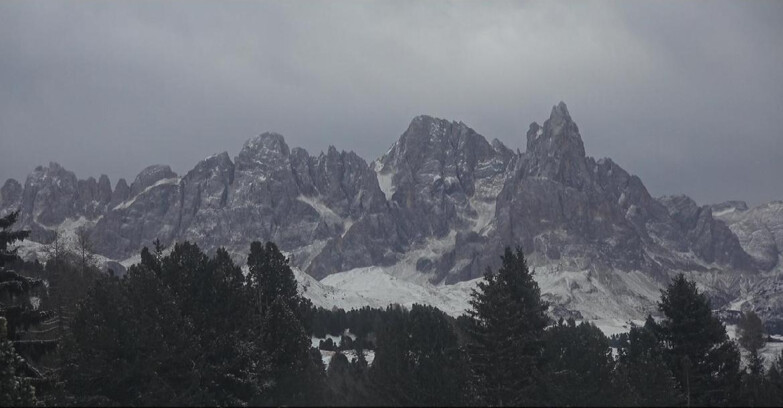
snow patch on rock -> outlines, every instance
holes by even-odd
[[[130,207],[135,202],[137,198],[142,196],[147,193],[153,189],[163,185],[175,185],[179,183],[180,179],[179,177],[174,177],[160,180],[151,185],[147,187],[142,191],[133,197],[115,206],[112,210],[117,210],[126,209]]]
[[[371,166],[377,177],[379,185],[387,200],[391,200],[391,198],[395,190],[393,184],[392,180],[394,172],[390,171],[382,172],[382,164],[378,161],[374,161]]]

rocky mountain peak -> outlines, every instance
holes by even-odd
[[[21,210],[23,214],[22,223],[29,225],[36,221],[43,225],[53,225],[61,223],[65,218],[73,213],[73,202],[77,194],[77,179],[75,174],[65,169],[56,162],[50,162],[47,167],[39,166],[27,177],[21,201]]]
[[[561,125],[567,123],[573,123],[569,112],[566,104],[562,101],[561,101],[552,108],[549,119],[552,125]]]
[[[147,167],[139,173],[130,187],[130,196],[135,196],[160,180],[176,178],[177,174],[171,170],[170,166],[166,165],[152,165]]]
[[[70,179],[73,178],[75,183],[76,178],[74,174],[64,168],[58,163],[53,161],[49,162],[48,166],[37,166],[32,174],[27,178],[40,179],[53,179],[66,178]]]
[[[750,271],[754,269],[753,261],[747,253],[743,250],[737,237],[730,230],[725,223],[713,217],[713,210],[709,205],[700,206],[690,197],[682,195],[660,197],[658,201],[665,205],[672,219],[679,224],[691,243],[691,250],[703,260],[710,263],[715,262],[726,265],[739,270]]]
[[[59,188],[74,189],[77,183],[77,179],[74,173],[67,170],[58,163],[54,162],[50,162],[48,166],[37,166],[33,172],[28,176],[25,184],[35,188],[41,188],[46,187]]]
[[[13,179],[8,179],[3,185],[0,189],[0,208],[10,208],[14,211],[18,205],[23,191],[22,186],[17,180]]]
[[[679,194],[681,195],[669,195],[658,198],[658,201],[664,204],[667,208],[672,218],[684,227],[688,229],[694,228],[699,215],[702,209],[693,199],[685,195]]]
[[[581,188],[591,177],[587,170],[585,151],[582,139],[577,126],[573,121],[565,104],[561,102],[553,107],[550,116],[541,127],[536,121],[531,124],[527,133],[527,147],[526,154],[528,158],[526,172],[528,176],[547,178],[574,187]]]
[[[561,102],[553,107],[549,119],[545,121],[543,127],[534,122],[531,124],[527,134],[527,152],[538,157],[562,157],[570,160],[577,159],[584,159],[585,155],[584,145],[578,128],[576,124],[572,119],[565,103]]]
[[[117,204],[125,200],[129,197],[130,192],[130,188],[124,178],[120,178],[117,182],[114,189],[112,193],[111,200],[109,206],[112,207]]]
[[[495,150],[486,139],[462,122],[450,121],[426,115],[419,115],[413,119],[407,129],[401,136],[388,155],[384,156],[382,160],[384,165],[403,160],[415,171],[427,163],[436,161],[442,164],[456,159],[460,161],[466,159],[475,165],[476,161],[487,159],[495,154]]]
[[[236,158],[225,152],[205,158],[180,179],[168,166],[149,166],[130,185],[121,178],[111,192],[109,177],[79,179],[56,163],[37,167],[24,185],[9,179],[0,190],[0,215],[21,207],[20,226],[32,230],[31,241],[50,242],[56,229],[84,225],[91,229],[97,253],[115,260],[126,260],[157,238],[165,244],[188,240],[209,251],[222,246],[240,258],[249,240],[272,240],[291,256],[291,263],[316,278],[370,266],[402,278],[448,284],[472,279],[499,265],[498,254],[507,246],[521,246],[546,281],[549,299],[567,312],[623,308],[637,312],[650,305],[642,297],[654,292],[675,272],[709,273],[731,286],[740,272],[755,279],[755,270],[779,271],[780,249],[783,245],[783,203],[748,210],[746,204],[735,202],[702,207],[686,196],[652,198],[640,179],[610,160],[586,158],[581,135],[564,102],[556,105],[542,125],[533,121],[527,133],[527,153],[513,152],[496,139],[491,142],[463,123],[423,115],[415,117],[393,146],[370,166],[358,155],[331,147],[315,157],[302,148],[289,149],[282,135],[267,132],[246,141]],[[765,304],[781,309],[778,296]],[[733,299],[719,286],[723,302]]]
[[[265,132],[249,140],[243,145],[242,151],[249,154],[256,153],[274,152],[283,155],[289,155],[290,151],[288,146],[285,141],[284,137],[280,134],[275,132]]]
[[[263,171],[280,168],[289,162],[290,150],[283,136],[278,133],[272,132],[266,132],[245,142],[235,161],[238,170],[254,169],[258,168]]]
[[[438,118],[427,115],[419,115],[412,120],[407,129],[400,139],[401,140],[413,138],[417,139],[424,138],[434,141],[437,140],[445,140],[449,141],[463,134],[476,133],[461,121],[449,121],[445,119]]]
[[[209,169],[230,167],[234,165],[227,152],[223,152],[218,154],[214,154],[205,158],[198,163],[196,165],[189,173],[194,172],[205,171]]]
[[[233,183],[234,173],[234,165],[226,151],[221,153],[212,155],[202,160],[191,170],[183,178],[189,182],[200,182],[211,177],[217,177],[222,180],[227,184]]]
[[[111,183],[109,177],[103,173],[99,178],[98,183],[98,191],[99,201],[107,203],[111,200],[112,192]]]
[[[414,118],[406,130],[388,152],[373,163],[372,169],[376,172],[379,186],[400,218],[411,224],[401,228],[416,241],[431,236],[442,237],[448,233],[452,227],[459,229],[471,224],[477,231],[485,227],[490,218],[495,197],[501,188],[507,165],[514,153],[497,141],[492,145],[482,136],[462,122],[445,120],[425,115],[421,115]]]
[[[713,213],[717,214],[721,213],[742,212],[747,211],[749,208],[745,201],[735,200],[731,200],[716,204],[711,205]]]

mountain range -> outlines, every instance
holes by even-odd
[[[632,175],[608,158],[598,159],[586,156],[582,137],[565,104],[560,102],[542,124],[532,123],[526,133],[526,151],[514,151],[496,139],[490,141],[463,123],[424,116],[416,116],[405,131],[386,153],[370,163],[354,153],[331,148],[315,156],[300,148],[290,148],[281,135],[267,132],[247,141],[233,160],[226,151],[206,158],[182,176],[164,164],[144,168],[130,184],[122,178],[113,187],[107,175],[82,180],[56,163],[36,167],[23,184],[10,178],[0,188],[0,215],[20,209],[18,227],[31,230],[30,242],[21,249],[26,258],[41,256],[41,248],[54,240],[57,233],[72,234],[75,227],[86,227],[97,254],[116,268],[132,263],[142,248],[158,238],[165,246],[186,239],[211,252],[223,245],[241,262],[252,240],[273,241],[288,254],[303,286],[312,288],[310,296],[354,296],[359,303],[376,304],[367,296],[348,293],[381,281],[399,280],[405,288],[402,298],[424,287],[420,301],[439,304],[435,292],[464,305],[469,292],[463,288],[500,264],[499,256],[506,246],[520,247],[525,253],[554,315],[590,319],[634,320],[654,312],[660,291],[675,273],[687,273],[728,317],[740,310],[756,310],[773,330],[783,330],[783,262],[783,202],[775,201],[751,209],[741,200],[703,206],[686,196],[652,197],[639,177]],[[383,294],[394,302],[394,293]],[[322,298],[314,303],[329,306]]]

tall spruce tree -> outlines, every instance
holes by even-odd
[[[15,350],[12,342],[7,339],[6,322],[5,318],[0,317],[0,406],[8,407],[15,406],[33,406],[37,404],[35,389],[25,372],[28,365],[24,359]]]
[[[752,311],[744,312],[737,326],[738,341],[740,345],[747,353],[747,366],[745,371],[742,376],[742,403],[752,406],[757,406],[763,403],[768,385],[764,373],[764,360],[760,353],[761,348],[765,345],[766,341],[764,334],[764,327],[763,323],[757,314]]]
[[[321,400],[323,396],[324,377],[323,368],[317,365],[309,351],[310,347],[310,342],[299,320],[283,298],[277,297],[268,307],[263,317],[260,342],[266,354],[266,360],[267,372],[265,377],[269,378],[268,387],[260,402],[266,405],[311,405]]]
[[[251,243],[250,251],[247,261],[247,265],[249,269],[248,282],[250,289],[255,292],[256,302],[259,312],[263,315],[275,300],[279,298],[286,302],[288,307],[306,328],[309,324],[306,319],[310,314],[309,310],[312,306],[310,301],[298,294],[297,283],[289,264],[289,260],[282,254],[274,243],[268,242],[264,245],[256,241]]]
[[[264,245],[257,241],[252,243],[247,263],[249,269],[248,284],[256,315],[254,319],[259,322],[260,343],[266,354],[266,366],[263,372],[270,378],[269,386],[260,402],[275,405],[306,404],[310,405],[321,399],[325,388],[325,375],[320,358],[316,359],[309,351],[310,341],[306,333],[312,303],[298,293],[296,280],[289,265],[289,260],[282,254],[274,243],[268,242]]]
[[[468,312],[470,320],[468,327],[472,340],[468,348],[472,388],[479,404],[496,405],[528,405],[538,402],[536,392],[537,382],[541,376],[540,367],[543,348],[542,338],[544,329],[548,322],[545,312],[547,307],[540,297],[540,290],[528,267],[520,247],[514,252],[507,247],[502,258],[502,265],[496,274],[487,269],[484,279],[472,293],[471,308]]]
[[[684,403],[689,406],[704,405],[722,406],[734,404],[738,396],[740,381],[739,373],[740,357],[738,349],[728,337],[724,326],[712,313],[710,302],[705,295],[697,290],[695,282],[687,280],[683,274],[679,274],[662,294],[658,307],[665,317],[661,324],[661,333],[668,356],[668,364],[684,395]]]
[[[577,326],[572,318],[565,323],[561,320],[557,325],[548,329],[545,334],[544,357],[545,364],[544,373],[545,380],[543,385],[544,401],[547,405],[562,406],[602,406],[614,404],[621,391],[614,381],[613,374],[614,362],[608,339],[595,325],[584,322]]]
[[[377,392],[378,404],[402,406],[456,406],[465,404],[466,368],[457,343],[457,338],[448,316],[434,307],[414,304],[410,311],[397,307],[387,307],[383,325],[378,330],[376,354],[370,372],[373,389]]]
[[[409,349],[409,335],[405,329],[405,324],[407,311],[398,305],[390,305],[385,310],[382,320],[377,326],[377,342],[375,358],[369,372],[373,394],[377,401],[373,401],[373,405],[407,406],[415,404],[410,391],[415,386],[408,367],[408,361],[404,357]]]
[[[618,378],[623,379],[628,386],[628,404],[642,406],[670,406],[675,405],[682,400],[673,374],[669,368],[664,354],[664,350],[656,334],[657,326],[649,315],[644,327],[632,327],[627,336],[623,337],[619,347],[616,374]]]
[[[251,309],[253,295],[245,290],[241,270],[233,264],[225,250],[219,249],[211,260],[194,245],[187,242],[175,245],[169,256],[153,255],[146,249],[142,251],[141,262],[131,267],[124,278],[102,277],[77,308],[68,341],[68,360],[64,372],[66,390],[76,397],[79,404],[122,405],[244,405],[260,399],[269,378],[266,354],[260,345],[258,327],[248,323],[257,317]]]
[[[297,297],[297,284],[288,264],[288,259],[282,254],[274,243],[268,242],[264,245],[256,241],[251,244],[247,262],[249,270],[249,278],[251,287],[257,290],[257,299],[262,315],[278,297],[289,302]],[[293,311],[297,309],[290,304],[289,308]]]
[[[2,362],[5,366],[4,379],[15,378],[21,388],[4,384],[0,386],[10,392],[23,391],[22,394],[14,394],[26,401],[26,384],[42,383],[46,373],[33,366],[32,362],[37,361],[45,354],[54,350],[59,342],[55,339],[25,336],[53,315],[49,312],[40,308],[40,302],[33,302],[34,294],[40,299],[41,293],[45,286],[42,280],[24,276],[7,268],[7,264],[18,260],[16,242],[23,240],[29,235],[29,231],[11,229],[19,216],[17,211],[0,218],[0,318],[2,318],[2,336],[0,340],[3,344]],[[9,345],[13,345],[13,352],[8,349]]]
[[[336,351],[331,359],[327,371],[327,382],[329,389],[329,403],[341,406],[361,406],[366,405],[367,401],[362,401],[359,397],[358,385],[359,381],[346,356],[341,351]]]
[[[738,324],[738,331],[739,343],[748,353],[748,371],[755,376],[761,376],[763,369],[763,358],[759,355],[759,351],[766,343],[763,323],[757,314],[752,311],[744,313]]]
[[[764,406],[781,406],[783,401],[783,351],[781,351],[772,362],[766,376],[766,384],[767,384],[764,401]]]
[[[21,230],[15,231],[11,229],[18,218],[18,210],[0,219],[0,317],[6,318],[6,337],[12,340],[18,340],[18,332],[42,321],[47,317],[45,313],[35,310],[30,303],[29,298],[34,290],[44,286],[43,281],[26,277],[7,269],[6,265],[18,259],[17,249],[14,245],[15,242],[24,240],[29,235],[30,231]]]
[[[16,259],[17,259],[17,249],[14,245],[15,242],[25,240],[29,235],[31,231],[23,230],[11,230],[12,227],[18,219],[19,211],[16,211],[9,214],[4,217],[0,218],[0,267],[4,267],[8,263]]]

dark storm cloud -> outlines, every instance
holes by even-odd
[[[779,122],[783,112],[783,10],[781,3],[537,3],[395,2],[380,3],[106,2],[82,3],[0,2],[0,178],[14,177],[22,180],[35,165],[56,160],[82,177],[109,173],[114,183],[118,177],[132,178],[145,165],[164,162],[183,174],[204,156],[225,150],[236,155],[245,139],[269,129],[285,134],[288,143],[316,153],[332,144],[373,160],[397,139],[413,116],[424,113],[464,122],[486,136],[524,150],[523,134],[530,122],[545,120],[552,105],[564,99],[581,130],[589,155],[611,158],[643,179],[653,195],[686,193],[703,203],[741,198],[756,203],[783,197],[783,133]]]

